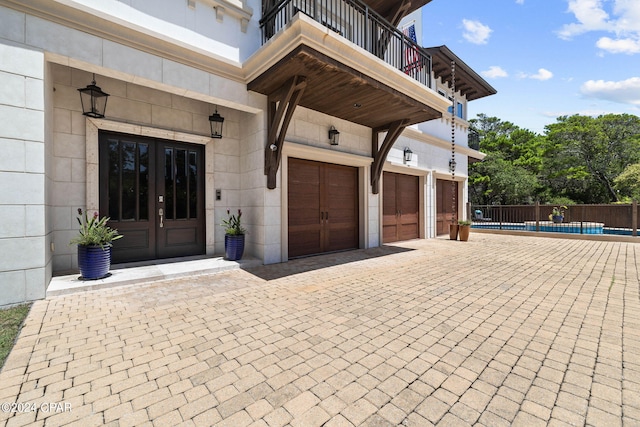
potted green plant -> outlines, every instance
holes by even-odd
[[[460,220],[458,221],[458,225],[459,235],[460,241],[468,241],[470,233],[470,230],[472,222],[468,220]]]
[[[77,220],[80,226],[79,235],[72,239],[69,244],[77,244],[77,258],[82,280],[94,280],[106,277],[109,273],[111,262],[111,252],[112,242],[123,237],[117,230],[108,226],[109,217],[102,217],[101,219],[96,211],[90,218],[86,210],[84,213],[79,207]]]
[[[568,210],[567,206],[557,206],[552,208],[552,211],[550,215],[549,213],[549,220],[553,221],[555,223],[561,223],[563,222],[565,210]]]
[[[239,208],[237,215],[231,214],[230,210],[227,210],[228,217],[222,221],[222,225],[225,229],[225,258],[234,261],[239,260],[242,258],[244,250],[246,229],[241,224],[242,211]]]

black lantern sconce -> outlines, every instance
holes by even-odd
[[[209,117],[210,124],[211,130],[211,138],[220,139],[222,138],[222,130],[223,126],[224,118],[219,115],[216,108],[215,113]]]
[[[102,91],[96,84],[94,73],[92,83],[83,88],[78,90],[80,93],[81,103],[83,111],[83,115],[95,118],[103,118],[105,114],[107,99],[110,95]]]
[[[410,163],[412,159],[413,153],[411,149],[407,147],[405,147],[404,150],[404,156],[403,154],[404,163]]]
[[[449,170],[450,172],[454,172],[456,168],[456,164],[457,166],[455,159],[454,160],[453,158],[449,160]]]
[[[331,126],[328,132],[328,136],[331,145],[339,145],[339,141],[340,133],[334,126]]]

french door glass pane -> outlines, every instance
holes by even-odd
[[[149,196],[149,150],[147,144],[138,144],[139,165],[138,169],[139,169],[139,211],[138,220],[148,220],[149,218],[148,200]]]
[[[172,148],[165,148],[165,164],[164,168],[165,172],[165,219],[174,219],[174,152]]]
[[[109,199],[108,208],[108,215],[112,221],[120,221],[120,215],[120,162],[119,141],[110,140],[108,147],[109,166],[108,175],[108,195]]]
[[[176,164],[175,168],[176,172],[175,178],[176,194],[176,219],[187,219],[188,197],[188,187],[187,170],[186,166],[187,158],[186,154],[188,150],[180,149],[176,149]]]
[[[197,153],[191,150],[189,153],[189,217],[193,219],[197,218],[197,157]]]
[[[109,199],[108,208],[109,216],[112,221],[124,221],[149,220],[148,202],[149,192],[149,149],[148,144],[110,140],[108,147],[109,164],[108,169],[108,193]]]
[[[135,220],[137,196],[136,191],[136,151],[136,143],[124,142],[121,147],[122,163],[122,186],[121,190],[122,200],[122,220]]]

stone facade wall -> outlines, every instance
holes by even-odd
[[[46,202],[45,181],[45,70],[43,53],[23,46],[17,43],[0,43],[0,131],[0,146],[2,150],[0,163],[0,306],[44,297],[48,258],[47,233],[45,219]]]

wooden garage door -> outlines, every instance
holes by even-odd
[[[452,207],[453,193],[458,194],[458,184],[456,181],[452,186],[452,181],[438,179],[436,182],[437,228],[437,234],[440,235],[449,233],[449,224],[451,224],[454,217],[453,206]]]
[[[288,237],[289,258],[342,250],[358,248],[359,243],[358,204],[358,168],[291,158],[288,162]]]
[[[419,226],[419,177],[387,172],[383,173],[383,243],[419,238],[420,233]]]

